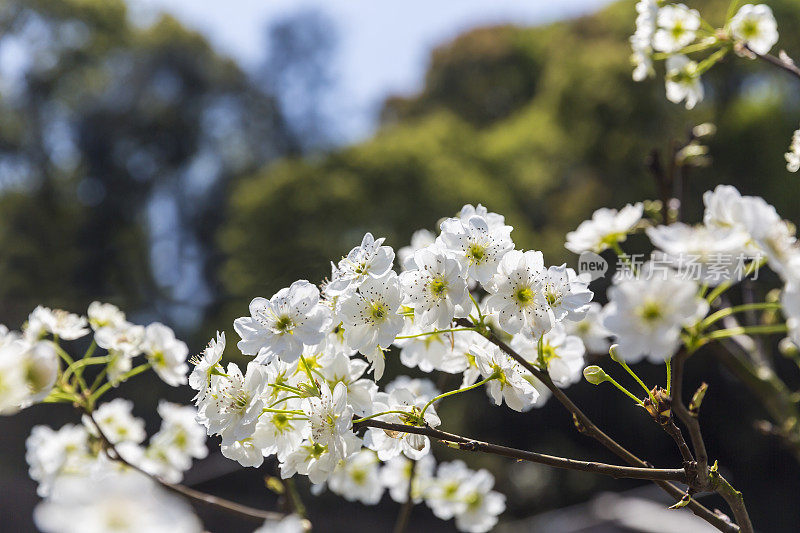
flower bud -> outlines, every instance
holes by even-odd
[[[621,362],[621,359],[617,352],[618,348],[618,344],[612,344],[609,349],[609,354],[612,359],[616,362]]]
[[[608,376],[601,367],[594,365],[586,367],[583,371],[584,378],[591,384],[598,385],[608,380]]]

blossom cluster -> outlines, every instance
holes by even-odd
[[[37,508],[34,517],[37,525],[43,532],[92,531],[162,531],[201,532],[200,523],[186,504],[165,492],[146,473],[169,482],[179,482],[194,460],[207,456],[206,436],[195,420],[195,408],[162,401],[157,408],[162,420],[161,428],[143,446],[146,436],[144,421],[132,415],[132,402],[118,398],[98,406],[90,418],[85,415],[80,425],[68,424],[57,430],[44,426],[35,426],[26,443],[30,477],[38,482],[37,493],[45,499]],[[107,439],[125,461],[138,467],[141,472],[123,466],[101,453],[103,439]]]
[[[667,99],[675,103],[684,101],[687,109],[691,109],[704,98],[704,92],[701,76],[732,49],[743,55],[750,53],[767,54],[778,41],[777,23],[769,6],[745,4],[727,21],[723,28],[717,29],[703,19],[699,12],[681,3],[663,5],[659,0],[639,0],[636,6],[637,14],[635,31],[630,40],[632,50],[633,80],[641,81],[655,74],[654,59],[665,59],[665,79]],[[692,54],[712,52],[699,62],[690,58]]]
[[[197,419],[211,435],[221,436],[221,453],[245,466],[259,466],[267,456],[276,456],[282,477],[304,474],[316,485],[326,484],[347,498],[375,504],[376,493],[357,483],[344,481],[353,469],[361,480],[363,469],[377,461],[390,462],[402,456],[420,462],[430,455],[430,440],[424,435],[369,428],[362,434],[353,428],[354,421],[374,419],[388,423],[435,427],[441,423],[434,404],[441,396],[429,381],[400,378],[381,388],[377,382],[383,374],[386,352],[395,345],[405,366],[461,376],[461,391],[482,385],[495,404],[522,411],[544,404],[549,394],[547,388],[478,330],[494,326],[523,357],[546,372],[562,388],[580,380],[586,347],[576,326],[594,308],[587,280],[565,265],[546,267],[541,252],[517,250],[503,216],[468,204],[457,215],[441,222],[438,236],[424,230],[416,233],[410,246],[400,250],[401,273],[394,271],[395,250],[369,233],[348,254],[332,264],[332,276],[319,287],[303,279],[267,298],[257,297],[250,303],[249,314],[234,321],[240,353],[254,358],[243,368],[235,363],[221,363],[227,340],[220,332],[193,362],[189,383],[196,391]],[[473,519],[457,520],[465,512],[442,512],[472,531],[482,530]]]
[[[0,324],[0,414],[10,414],[46,398],[55,386],[61,358],[68,356],[58,341],[76,341],[93,333],[91,356],[97,347],[107,350],[107,356],[101,360],[105,364],[109,382],[115,386],[129,377],[136,358],[142,357],[147,368],[151,368],[169,385],[178,386],[186,383],[188,346],[177,338],[170,328],[156,321],[145,327],[128,322],[124,313],[112,304],[93,302],[88,309],[87,316],[82,316],[59,309],[55,310],[40,306],[33,310],[19,333]]]
[[[702,297],[706,288],[720,287],[740,280],[742,267],[738,261],[720,261],[720,258],[748,258],[745,273],[752,275],[765,262],[784,282],[782,302],[791,340],[796,344],[800,343],[800,289],[800,247],[797,243],[793,225],[780,217],[775,208],[760,197],[744,196],[732,186],[721,185],[703,195],[705,210],[702,224],[692,226],[678,222],[667,225],[653,225],[642,219],[643,205],[629,206],[620,211],[602,209],[567,236],[567,248],[576,253],[601,251],[612,246],[616,248],[622,261],[630,263],[630,258],[618,247],[628,234],[642,228],[656,250],[649,261],[618,271],[607,293],[609,303],[596,314],[589,317],[597,322],[592,327],[609,335],[618,345],[617,352],[625,361],[636,362],[645,357],[653,363],[669,359],[683,342],[681,335],[705,317],[714,299]],[[692,258],[698,281],[680,274]]]

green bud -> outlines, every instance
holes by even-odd
[[[591,384],[598,385],[608,380],[608,376],[601,367],[594,365],[586,367],[583,371],[584,378]]]
[[[690,413],[692,416],[697,417],[699,413],[700,408],[708,387],[708,386],[704,381],[700,386],[694,394],[690,403],[689,408]]]

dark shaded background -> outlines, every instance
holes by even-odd
[[[720,130],[709,142],[712,166],[692,170],[684,183],[686,220],[699,221],[701,192],[721,183],[735,184],[742,192],[762,195],[790,220],[800,220],[797,179],[786,172],[782,156],[800,116],[798,83],[762,65],[731,57],[706,77],[707,100],[691,113],[664,100],[662,81],[632,82],[627,39],[633,29],[634,1],[622,1],[590,17],[533,28],[506,26],[474,30],[434,50],[421,94],[387,99],[376,136],[360,144],[337,149],[336,125],[327,124],[317,103],[332,75],[327,64],[336,38],[321,15],[304,12],[269,29],[273,53],[257,73],[244,73],[234,62],[215,53],[204,38],[165,16],[149,27],[133,26],[119,0],[3,0],[0,4],[0,44],[13,40],[31,56],[15,81],[0,85],[0,322],[16,329],[37,303],[82,312],[93,299],[114,302],[136,321],[161,320],[173,326],[196,353],[217,328],[229,328],[253,296],[267,296],[298,278],[319,279],[328,274],[328,261],[348,251],[369,230],[398,249],[418,227],[430,227],[465,203],[481,203],[507,216],[518,248],[542,249],[550,264],[574,260],[563,247],[564,235],[595,209],[658,196],[644,160],[654,147],[663,153],[698,123],[712,121]],[[765,413],[741,385],[702,351],[689,364],[686,389],[710,382],[702,417],[711,456],[731,470],[723,473],[745,496],[753,521],[761,531],[797,531],[800,470],[793,456],[751,427]],[[440,407],[447,429],[505,444],[572,457],[615,461],[592,442],[576,433],[557,403],[525,415],[489,405],[482,391]],[[582,502],[602,490],[620,491],[642,483],[553,470],[435,448],[440,461],[457,457],[492,470],[509,504],[506,520]],[[68,407],[38,407],[0,421],[0,518],[4,531],[27,531],[36,497],[24,463],[24,439],[35,422],[57,426],[77,419]],[[581,383],[569,390],[579,406],[634,452],[661,466],[678,465],[677,451],[659,428],[610,389]],[[186,481],[218,495],[273,508],[277,499],[262,486],[273,465],[242,471],[216,453],[195,469]],[[366,507],[328,495],[306,502],[320,531],[387,530],[398,508],[386,496],[379,507]],[[188,402],[190,391],[169,389],[149,376],[123,386],[119,393],[134,400],[153,432],[156,397]],[[770,1],[779,23],[782,47],[800,56],[800,7],[795,0]],[[419,506],[411,524],[426,531],[454,529]],[[728,3],[721,0],[691,1],[712,23],[721,21]],[[247,531],[253,527],[205,513],[211,531]],[[798,368],[777,356],[777,373],[797,389]],[[642,364],[636,368],[651,384],[663,381],[663,368]],[[388,377],[404,370],[396,360],[389,359]],[[707,497],[703,503],[724,508],[723,502]]]

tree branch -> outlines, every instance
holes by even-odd
[[[555,397],[572,415],[578,430],[594,438],[629,464],[642,467],[650,467],[650,465],[626,449],[603,432],[554,384],[547,374],[531,364],[506,344],[489,331],[486,338],[500,348],[527,370],[545,384]],[[736,533],[741,530],[737,525],[733,524],[725,517],[713,512],[693,499],[686,505],[693,513],[723,532],[728,533]],[[654,481],[660,488],[677,500],[681,500],[684,496],[684,491],[671,483],[664,481]],[[456,319],[457,325],[474,326],[468,319]]]
[[[402,424],[384,422],[376,419],[371,419],[353,424],[355,428],[364,427],[371,427],[388,431],[423,435],[466,451],[478,451],[565,469],[596,473],[618,478],[640,479],[649,480],[686,482],[686,472],[682,469],[659,469],[643,467],[630,467],[575,460],[507,447],[500,445],[488,443],[449,433],[427,426],[421,427]]]
[[[688,430],[694,453],[697,464],[697,469],[700,480],[708,480],[708,457],[704,441],[698,419],[690,413],[683,403],[682,397],[683,370],[685,359],[690,355],[684,348],[672,358],[671,405],[672,411],[685,426]]]

